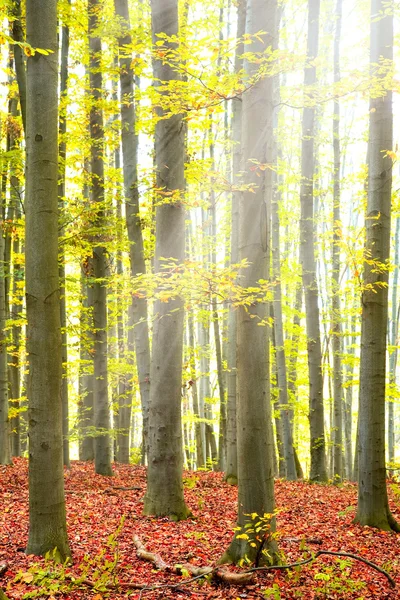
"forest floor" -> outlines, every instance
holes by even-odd
[[[157,570],[151,562],[137,557],[133,541],[135,534],[150,552],[157,554],[169,565],[188,563],[199,566],[214,566],[231,540],[236,517],[237,489],[224,483],[221,474],[212,472],[186,472],[184,480],[186,501],[193,513],[193,518],[177,523],[168,520],[145,517],[142,513],[146,479],[144,467],[115,465],[115,477],[108,478],[94,474],[93,463],[72,462],[72,469],[65,472],[68,531],[73,563],[68,566],[56,566],[52,561],[25,555],[24,550],[27,542],[28,512],[27,460],[16,459],[13,466],[0,468],[0,586],[10,600],[34,597],[53,600],[57,598],[102,600],[127,598],[149,600],[164,598],[203,600],[220,599],[336,599],[357,600],[374,598],[379,600],[400,598],[400,535],[352,524],[356,503],[356,486],[350,483],[334,486],[282,481],[276,481],[277,522],[278,542],[283,562],[290,563],[307,558],[313,553],[323,550],[353,553],[378,565],[389,573],[396,583],[396,589],[392,589],[386,576],[362,562],[351,559],[321,555],[313,562],[294,569],[256,572],[253,583],[241,587],[205,580],[191,580],[187,572],[180,576],[167,569]],[[400,485],[388,482],[392,512],[400,520]],[[145,585],[148,589],[131,589],[132,584]]]

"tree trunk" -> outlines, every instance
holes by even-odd
[[[28,328],[27,332],[29,369],[29,534],[27,553],[41,555],[56,548],[59,556],[63,559],[70,554],[67,538],[64,491],[61,390],[61,342],[58,264],[58,166],[57,162],[58,152],[58,85],[57,0],[42,0],[39,5],[35,0],[27,0],[26,8],[27,30],[27,41],[34,48],[47,48],[53,52],[45,56],[38,53],[28,58],[27,71],[27,134],[26,138],[27,158],[26,237],[26,292]]]
[[[340,144],[340,108],[339,101],[336,97],[334,104],[333,127],[333,219],[332,228],[333,232],[332,255],[332,302],[331,325],[331,339],[333,359],[333,475],[334,481],[341,481],[343,474],[343,407],[342,354],[342,349],[340,291],[340,265],[341,219],[340,204],[341,200],[340,179],[341,167]],[[334,83],[340,83],[340,50],[342,7],[342,0],[337,0],[335,18],[334,57]]]
[[[391,212],[392,158],[386,153],[392,149],[393,133],[392,92],[384,90],[379,97],[371,97],[369,114],[368,191],[366,218],[366,234],[364,274],[362,300],[362,316],[360,374],[358,507],[355,521],[361,524],[376,527],[380,529],[400,531],[400,527],[392,515],[389,508],[386,484],[385,451],[385,378],[388,308],[388,264],[390,252],[390,220]],[[370,51],[371,71],[373,75],[377,64],[384,60],[387,69],[391,69],[393,57],[393,11],[387,11],[386,0],[371,0],[371,46]],[[381,68],[378,80],[385,76]]]
[[[23,127],[25,136],[27,132],[26,125],[27,99],[27,86],[25,62],[23,48],[16,43],[13,47],[16,76],[19,94],[20,105]],[[12,14],[14,18],[12,22],[12,36],[15,41],[22,43],[25,41],[21,22],[21,0],[13,0],[12,5]]]
[[[102,74],[100,66],[101,52],[101,39],[95,33],[98,26],[98,13],[100,5],[98,0],[88,0],[89,34],[89,59],[90,63],[89,74],[91,102],[89,123],[91,142],[91,201],[96,212],[93,225],[97,230],[95,237],[92,257],[94,349],[94,425],[97,431],[94,438],[95,470],[97,474],[112,476],[110,430],[110,413],[108,403],[107,331],[107,289],[104,282],[106,277],[106,250],[102,242],[106,220],[104,206],[104,176],[103,149],[104,141],[102,107]]]
[[[138,137],[135,130],[134,75],[131,65],[131,60],[124,49],[119,59],[120,71],[121,117],[121,129],[124,183],[126,200],[126,219],[128,236],[130,244],[130,256],[132,276],[137,277],[146,273],[143,245],[143,239],[139,209],[139,199],[137,175],[137,163]],[[133,329],[142,409],[143,427],[143,458],[147,454],[148,420],[150,389],[150,350],[147,299],[139,294],[133,294],[132,303],[134,327]],[[131,43],[129,12],[127,0],[114,0],[116,14],[121,17],[123,30],[119,42],[120,48]]]
[[[183,465],[181,404],[184,315],[183,300],[172,291],[172,296],[163,302],[157,298],[155,302],[150,382],[148,485],[144,505],[145,514],[168,517],[178,520],[186,518],[190,513],[184,501],[182,478]],[[181,115],[166,116],[166,110],[157,105],[156,109],[158,118],[155,134],[155,151],[157,174],[156,186],[157,192],[155,272],[168,286],[168,279],[182,269],[185,252],[185,211],[182,197],[185,189],[184,170],[185,148]],[[164,33],[175,37],[178,33],[178,9],[177,0],[151,0],[153,44],[159,40],[157,34]],[[154,81],[166,84],[180,81],[180,75],[169,63],[160,59],[153,59]],[[165,39],[165,48],[174,50],[175,44]],[[164,97],[166,92],[158,90],[159,95]]]
[[[345,375],[346,386],[345,401],[344,427],[345,439],[345,471],[347,479],[351,480],[354,479],[353,464],[352,437],[352,413],[354,377],[354,363],[356,339],[355,335],[356,319],[355,315],[352,315],[350,321],[350,333],[347,350],[347,361]]]
[[[284,457],[285,472],[283,475],[289,480],[296,480],[297,476],[293,444],[292,427],[290,417],[290,410],[287,379],[286,356],[284,342],[283,320],[282,309],[282,296],[280,266],[280,232],[278,196],[278,190],[275,189],[272,201],[272,257],[274,285],[273,290],[274,295],[273,300],[273,319],[275,350],[277,389],[278,396],[277,405],[279,405],[282,440],[282,448],[280,449]],[[279,470],[281,475],[281,466]]]
[[[264,515],[274,513],[273,442],[269,380],[269,330],[267,323],[269,313],[262,284],[268,277],[267,261],[269,236],[267,214],[270,209],[272,188],[271,170],[254,169],[254,164],[264,165],[272,162],[273,112],[273,89],[272,78],[265,75],[246,91],[243,97],[243,157],[246,182],[253,191],[244,192],[239,205],[239,244],[240,260],[247,260],[247,266],[241,269],[240,280],[244,290],[251,288],[253,300],[249,306],[238,307],[237,360],[238,386],[238,530],[221,561],[237,563],[245,558],[252,563],[270,562],[276,560],[276,546],[270,535],[274,528],[274,520],[265,519]],[[277,5],[275,0],[247,0],[246,34],[252,35],[261,30],[271,32],[253,40],[249,50],[253,52],[263,52],[273,45],[276,32]],[[256,76],[258,64],[245,59],[244,65],[246,77]]]
[[[300,254],[306,313],[306,327],[308,342],[309,400],[310,442],[310,453],[311,457],[310,476],[311,481],[327,481],[325,458],[325,443],[323,397],[322,357],[319,316],[318,289],[316,275],[314,218],[313,195],[314,159],[314,129],[315,107],[306,107],[303,111],[301,163],[301,170],[302,180],[300,192],[301,213],[300,228]],[[318,55],[319,23],[320,0],[309,0],[308,7],[308,22],[307,55],[308,61],[315,61]],[[316,67],[314,62],[306,65],[304,80],[305,87],[316,84]]]
[[[10,430],[9,413],[8,390],[7,344],[6,325],[6,302],[4,252],[5,250],[5,239],[2,231],[0,231],[0,256],[2,259],[0,262],[0,464],[5,465],[11,463],[10,448]]]
[[[80,320],[81,325],[80,332],[80,359],[79,382],[79,427],[80,433],[79,456],[80,460],[85,461],[94,460],[94,444],[93,429],[94,425],[93,416],[93,362],[91,353],[93,342],[93,335],[91,325],[92,320],[88,313],[93,305],[92,294],[92,288],[87,283],[87,276],[82,271],[81,283],[82,306]]]
[[[60,309],[62,344],[62,368],[63,372],[62,381],[62,388],[61,393],[63,418],[63,457],[64,465],[68,468],[70,467],[69,444],[69,410],[68,387],[68,373],[67,369],[68,361],[68,344],[66,310],[65,267],[65,253],[64,244],[61,245],[62,250],[60,258],[59,270],[60,286]],[[58,190],[61,219],[63,222],[63,210],[65,203],[66,143],[67,120],[66,109],[64,105],[64,114],[60,115],[59,124],[59,183]],[[62,30],[61,61],[60,78],[60,87],[61,99],[65,102],[67,92],[68,78],[69,32],[69,27],[63,23]],[[64,227],[61,225],[60,234],[61,239],[64,234]]]
[[[391,387],[391,395],[396,389],[396,372],[398,353],[397,341],[398,333],[398,326],[399,310],[397,298],[398,294],[398,267],[393,271],[392,294],[392,300],[390,326],[389,333],[390,337],[389,342],[392,347],[389,357],[389,380]],[[390,395],[388,401],[388,459],[389,463],[393,464],[395,460],[395,420],[394,416],[395,398]],[[400,239],[400,218],[397,216],[395,231],[395,248],[394,265],[399,265]]]

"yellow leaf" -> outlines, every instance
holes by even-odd
[[[26,583],[30,583],[33,581],[34,577],[32,573],[26,572],[27,573],[23,573],[21,579]]]

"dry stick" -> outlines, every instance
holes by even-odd
[[[388,572],[374,563],[357,555],[352,553],[322,550],[316,552],[315,555],[307,559],[285,565],[275,565],[259,567],[255,567],[246,571],[246,573],[252,573],[261,570],[273,570],[271,569],[280,570],[292,568],[297,566],[301,566],[312,562],[322,555],[329,555],[352,558],[369,566],[381,573],[387,578],[392,588],[396,587],[394,579],[390,576]]]
[[[187,572],[194,576],[192,580],[203,577],[210,576],[223,581],[229,584],[242,585],[252,582],[253,578],[251,572],[239,573],[232,573],[221,567],[214,568],[210,567],[198,567],[189,563],[179,564],[173,566],[169,565],[158,555],[147,550],[138,536],[134,535],[132,540],[137,550],[138,557],[153,563],[159,569],[168,571],[180,575],[184,572]],[[191,580],[187,580],[188,584]]]

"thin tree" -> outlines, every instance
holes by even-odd
[[[29,533],[27,553],[40,555],[57,548],[58,555],[63,559],[70,554],[67,540],[64,489],[62,434],[60,296],[58,270],[58,81],[57,0],[42,0],[39,4],[34,0],[26,0],[27,41],[32,47],[51,50],[48,55],[33,52],[27,62],[27,107],[26,164],[27,168],[26,221],[26,294],[28,327],[27,334],[29,373]]]
[[[226,443],[227,455],[226,462],[225,479],[229,484],[237,485],[237,425],[236,421],[237,401],[236,341],[237,333],[237,310],[230,309],[228,316],[227,371],[227,420]],[[242,103],[241,99],[234,99],[232,106],[232,139],[233,143],[232,170],[232,179],[233,185],[238,187],[240,179],[240,173],[242,161],[241,146],[241,133]],[[232,195],[231,220],[231,251],[230,260],[231,264],[238,264],[239,207],[240,191],[234,189]],[[239,74],[243,65],[242,57],[244,46],[242,37],[245,31],[246,0],[239,0],[237,11],[237,35],[238,43],[235,53],[235,72]]]
[[[127,0],[114,0],[115,12],[121,19],[121,34],[119,38],[120,95],[121,131],[125,196],[126,220],[128,236],[130,244],[130,259],[132,276],[136,277],[146,273],[142,230],[139,211],[139,197],[137,167],[138,137],[136,130],[136,115],[134,97],[134,75],[131,58],[126,49],[132,41],[129,31],[130,25],[128,4]],[[138,294],[132,296],[132,324],[140,391],[143,423],[143,456],[147,455],[148,420],[150,385],[150,351],[147,298]]]
[[[335,98],[334,103],[333,126],[333,215],[332,271],[332,300],[331,323],[331,340],[333,361],[333,476],[337,482],[343,478],[343,396],[342,355],[340,288],[340,227],[341,219],[340,204],[341,200],[340,179],[341,165],[340,142],[340,108],[339,99]],[[335,16],[334,59],[334,83],[340,82],[340,50],[342,7],[342,0],[337,0]]]
[[[252,43],[248,48],[252,54],[243,62],[247,78],[255,83],[243,94],[242,136],[245,182],[249,189],[242,194],[239,207],[239,244],[240,260],[246,260],[248,265],[240,270],[240,282],[245,293],[250,288],[255,297],[249,306],[238,306],[237,359],[238,391],[237,431],[238,461],[238,530],[220,562],[237,562],[245,558],[253,562],[267,562],[275,559],[275,546],[268,533],[273,526],[265,516],[274,513],[274,492],[273,439],[269,382],[269,333],[267,322],[269,313],[262,284],[268,278],[268,213],[270,209],[272,189],[271,171],[262,167],[272,162],[273,150],[273,80],[264,73],[259,77],[259,55],[268,60],[268,49],[273,48],[276,42],[277,0],[247,0],[246,33],[250,36],[260,31],[267,32],[251,39]],[[253,165],[262,165],[259,170]]]
[[[144,505],[144,513],[159,516],[169,516],[176,520],[184,519],[190,514],[184,500],[182,477],[183,463],[182,440],[181,399],[184,319],[183,301],[177,294],[165,302],[156,299],[154,310],[154,322],[150,379],[149,440],[147,489]],[[169,272],[181,268],[185,254],[185,211],[182,197],[185,188],[184,169],[185,148],[181,114],[174,114],[168,117],[164,108],[156,106],[157,116],[155,135],[156,187],[157,191],[155,273],[168,280]],[[169,38],[178,35],[178,0],[151,0],[153,44],[160,40],[159,34],[167,35],[164,41],[165,51],[174,50],[177,44]],[[157,52],[153,62],[154,78],[156,82],[162,82],[163,86],[179,81],[181,75]],[[165,92],[158,90],[159,95],[165,97]]]
[[[323,392],[322,358],[319,314],[318,287],[316,274],[315,243],[313,182],[314,172],[314,136],[315,106],[306,106],[303,111],[301,158],[301,171],[302,179],[300,191],[301,214],[300,225],[300,254],[306,313],[306,327],[308,342],[309,398],[310,444],[311,463],[310,468],[310,480],[325,481],[327,477],[325,457],[325,446]],[[320,0],[308,0],[308,11],[307,60],[304,77],[305,90],[316,83],[316,69],[315,60],[318,56]]]
[[[62,335],[62,366],[63,370],[62,387],[63,432],[63,458],[65,466],[70,467],[69,442],[69,406],[68,383],[68,374],[67,370],[68,358],[67,314],[66,304],[65,269],[65,250],[63,244],[60,259],[59,267],[60,287],[60,303]],[[64,113],[59,120],[59,168],[60,172],[59,187],[59,204],[61,215],[65,204],[66,148],[66,139],[67,125],[66,106],[64,106]],[[60,90],[61,96],[65,102],[67,93],[68,79],[69,34],[69,25],[63,22],[62,31],[60,77]],[[60,228],[60,237],[64,236],[64,227]]]
[[[370,99],[368,157],[368,192],[366,216],[366,233],[362,304],[361,352],[360,361],[359,428],[358,451],[359,455],[358,476],[358,505],[355,521],[363,525],[400,532],[400,526],[390,512],[386,484],[385,451],[385,392],[388,303],[388,271],[390,252],[391,196],[393,163],[390,154],[393,142],[392,92],[386,89],[377,97],[373,94]],[[371,76],[376,77],[379,82],[384,76],[393,59],[393,10],[388,10],[393,3],[385,0],[371,0],[370,56]]]
[[[111,455],[111,445],[109,432],[110,426],[110,414],[108,402],[107,330],[107,291],[105,283],[107,269],[106,260],[107,253],[102,240],[105,226],[103,146],[104,142],[103,129],[102,101],[101,42],[98,32],[99,0],[88,0],[89,38],[89,76],[91,100],[89,121],[91,144],[90,155],[91,179],[91,200],[96,212],[94,224],[98,231],[93,247],[92,262],[93,295],[94,357],[94,387],[93,391],[94,411],[94,425],[97,429],[94,441],[95,467],[96,473],[112,476]]]

